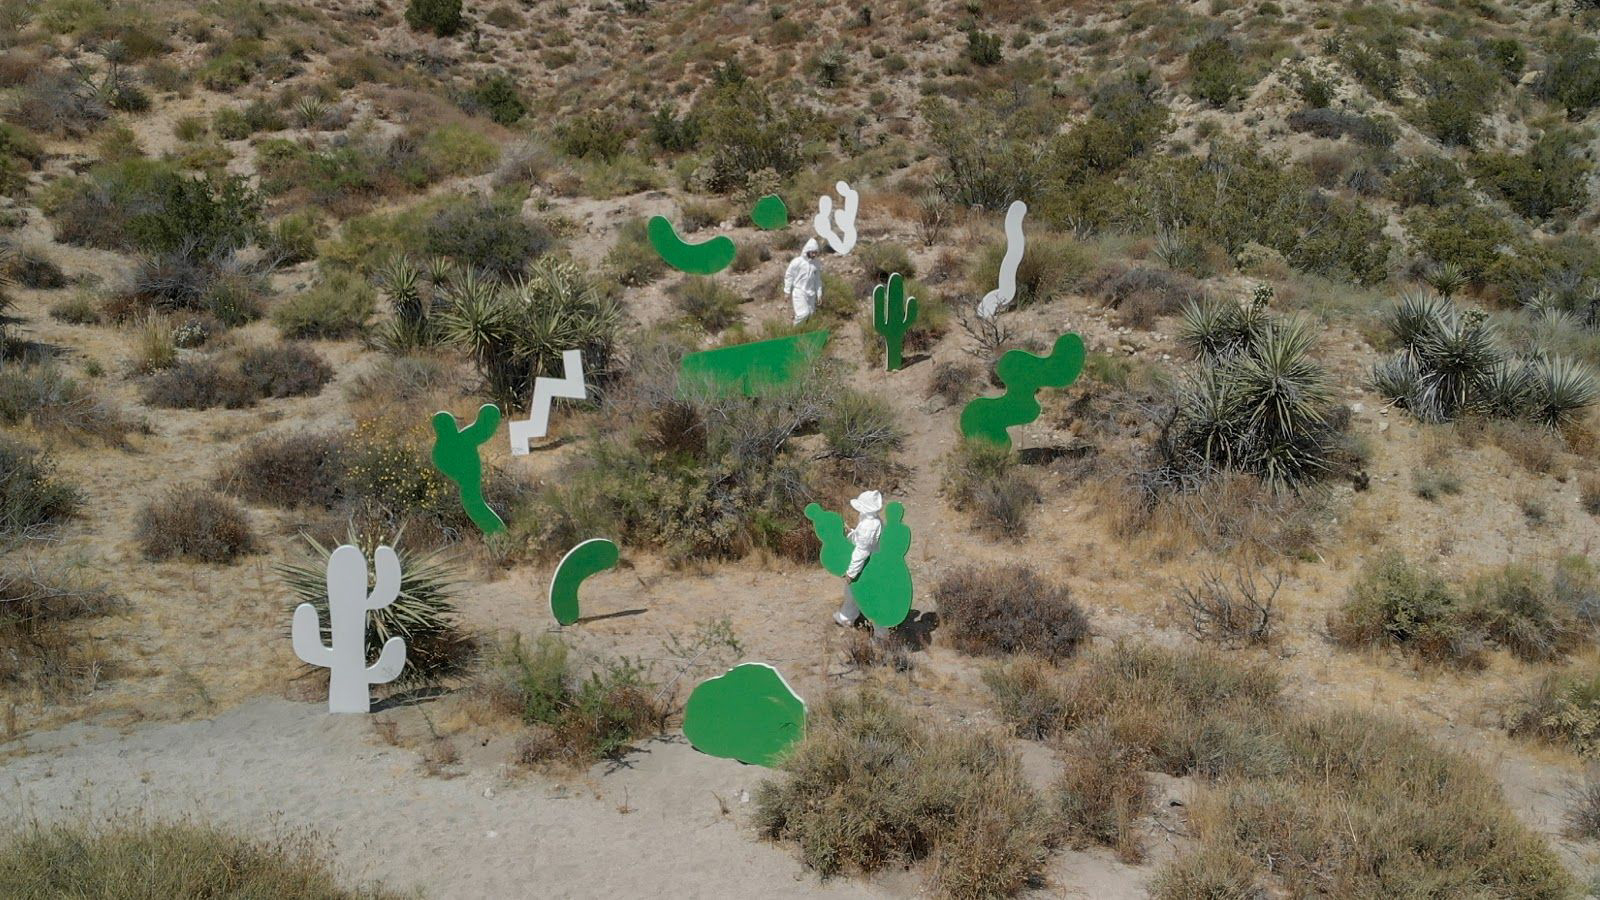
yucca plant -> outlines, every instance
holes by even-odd
[[[295,107],[295,115],[302,128],[309,128],[322,122],[327,113],[328,107],[326,101],[315,95],[307,95],[299,100]]]
[[[1578,413],[1592,405],[1600,394],[1600,387],[1592,370],[1579,362],[1563,357],[1551,357],[1533,361],[1527,367],[1524,417],[1551,427],[1560,427],[1574,421]]]
[[[406,257],[398,256],[383,264],[378,271],[376,280],[390,304],[393,315],[376,329],[373,341],[379,348],[392,353],[403,352],[433,343],[433,329],[430,314],[431,303],[424,298],[422,291],[422,271]]]
[[[1258,285],[1244,302],[1219,301],[1208,299],[1186,304],[1182,310],[1178,338],[1198,359],[1213,363],[1234,356],[1244,351],[1266,331],[1271,320],[1268,304],[1272,296],[1272,288],[1266,285]]]
[[[1470,310],[1465,315],[1450,315],[1431,333],[1422,336],[1415,348],[1423,375],[1423,396],[1427,410],[1412,410],[1427,421],[1449,421],[1462,414],[1478,411],[1484,400],[1489,377],[1506,358],[1492,325],[1480,310]]]
[[[1423,275],[1423,280],[1442,297],[1449,298],[1462,289],[1470,282],[1470,277],[1462,266],[1453,262],[1444,262],[1430,267]]]
[[[387,607],[367,613],[366,658],[374,661],[389,637],[400,636],[406,644],[406,665],[396,684],[401,687],[435,683],[464,671],[477,649],[477,641],[458,626],[453,595],[460,573],[436,552],[417,554],[403,546],[403,528],[391,537],[360,535],[352,526],[346,542],[361,548],[369,560],[378,545],[393,546],[399,559],[402,575],[399,597]],[[308,602],[317,608],[324,642],[331,641],[325,569],[333,548],[327,547],[308,535],[304,535],[309,551],[302,560],[279,563],[275,570],[290,592],[291,608]]]
[[[1438,333],[1447,321],[1452,321],[1456,315],[1456,307],[1449,299],[1435,295],[1415,293],[1404,293],[1396,304],[1384,314],[1383,321],[1404,352],[1413,353],[1424,338]]]

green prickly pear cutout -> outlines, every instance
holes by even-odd
[[[766,230],[774,230],[786,227],[789,221],[789,217],[787,207],[782,198],[775,194],[769,194],[758,199],[751,212],[751,220],[759,228]]]
[[[916,297],[905,297],[903,277],[898,273],[890,274],[887,285],[878,285],[874,290],[874,330],[884,338],[886,353],[886,368],[890,371],[898,370],[902,364],[902,353],[904,338],[917,318],[918,306]]]
[[[1081,337],[1075,333],[1066,333],[1057,338],[1050,354],[1043,357],[1020,350],[1011,350],[1002,355],[994,369],[1007,390],[1002,396],[995,398],[982,397],[971,400],[961,412],[960,428],[965,437],[984,440],[1008,448],[1012,445],[1007,430],[1011,426],[1031,423],[1042,411],[1035,394],[1042,387],[1066,387],[1077,379],[1084,363],[1085,349]]]
[[[432,461],[440,471],[457,484],[463,508],[476,526],[487,536],[505,530],[505,522],[487,505],[482,492],[482,466],[478,448],[492,437],[500,422],[500,410],[493,404],[484,404],[478,411],[476,419],[466,428],[459,428],[455,416],[447,411],[436,412],[432,418],[436,439],[432,452]]]
[[[721,271],[731,264],[738,251],[734,242],[726,236],[720,235],[699,243],[692,244],[682,240],[669,220],[659,215],[651,217],[647,224],[648,238],[662,259],[673,267],[685,272],[698,275],[711,275]]]
[[[774,667],[759,663],[746,663],[733,668],[723,675],[707,679],[694,688],[685,706],[683,731],[692,746],[706,754],[769,767],[776,765],[791,745],[804,736],[806,707]]]
[[[885,506],[884,524],[877,551],[872,554],[853,585],[853,595],[862,613],[877,626],[892,628],[904,621],[911,609],[913,597],[913,583],[906,561],[912,538],[910,527],[903,524],[904,510],[902,503],[892,502]],[[822,544],[818,559],[829,574],[842,577],[847,570],[854,546],[846,536],[843,517],[812,502],[804,510]]]

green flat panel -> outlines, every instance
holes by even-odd
[[[686,703],[683,728],[685,736],[695,748],[709,755],[770,767],[776,765],[788,748],[804,736],[806,706],[773,667],[757,663],[747,663],[735,667],[723,675],[708,679],[696,686]]]
[[[715,390],[738,390],[747,395],[756,395],[764,388],[786,384],[804,372],[821,352],[829,337],[829,331],[824,329],[800,334],[703,351],[686,355],[680,363],[680,383],[685,387]]]
[[[736,246],[730,238],[720,235],[696,244],[687,243],[678,236],[673,225],[662,216],[654,216],[648,221],[647,228],[649,240],[663,260],[673,267],[690,274],[711,275],[721,271],[731,264],[737,252]]]
[[[895,371],[901,367],[904,337],[916,320],[918,309],[916,298],[905,296],[903,278],[898,272],[890,275],[887,285],[879,285],[873,290],[874,316],[873,326],[876,332],[884,338],[886,352],[885,357],[887,371]]]
[[[505,530],[504,521],[487,505],[482,492],[482,467],[478,448],[492,437],[500,421],[500,411],[494,404],[483,404],[471,426],[460,428],[454,415],[447,411],[436,412],[432,418],[436,439],[431,456],[436,467],[457,485],[462,505],[471,520],[486,536]]]
[[[1011,350],[1002,355],[996,366],[996,372],[1007,391],[998,398],[979,397],[971,400],[960,415],[960,428],[965,437],[984,440],[1009,448],[1011,443],[1007,428],[1033,422],[1042,411],[1035,394],[1042,387],[1066,387],[1077,379],[1084,363],[1085,349],[1081,337],[1074,332],[1059,336],[1049,355],[1043,357],[1020,350]]]
[[[789,216],[787,208],[782,198],[775,194],[769,194],[758,199],[751,212],[751,220],[759,228],[766,230],[774,230],[786,227],[789,222]]]
[[[877,626],[891,628],[903,623],[912,606],[914,587],[906,560],[912,537],[910,527],[903,524],[904,510],[902,503],[892,502],[885,506],[884,526],[880,537],[878,550],[872,554],[853,585],[852,592],[860,611]],[[812,503],[803,512],[810,520],[822,546],[818,557],[825,570],[841,578],[847,570],[853,547],[846,535],[842,516]]]
[[[561,625],[571,625],[580,619],[579,587],[584,580],[615,565],[620,557],[616,543],[603,538],[595,538],[581,542],[570,550],[558,564],[549,588],[549,601],[552,614]]]

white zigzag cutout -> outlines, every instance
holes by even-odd
[[[525,455],[529,453],[529,439],[544,437],[548,430],[550,408],[554,398],[584,399],[587,394],[583,379],[581,351],[576,349],[563,351],[564,378],[539,377],[535,381],[530,416],[527,420],[509,422],[510,443],[513,455]]]

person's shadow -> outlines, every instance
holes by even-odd
[[[913,609],[904,621],[893,629],[893,633],[909,651],[925,649],[931,642],[933,633],[939,623],[938,613],[930,611],[925,612]]]

